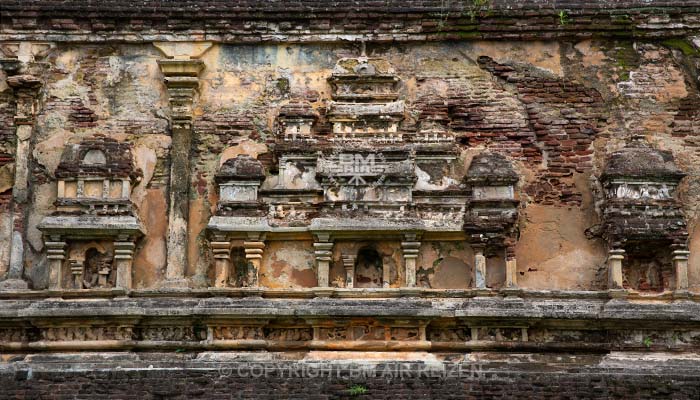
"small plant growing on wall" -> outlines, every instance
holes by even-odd
[[[567,12],[563,10],[560,10],[558,14],[559,19],[559,23],[561,26],[565,25],[569,23],[569,17]]]
[[[352,396],[357,396],[367,394],[368,390],[365,386],[358,384],[353,384],[349,389],[349,394]]]

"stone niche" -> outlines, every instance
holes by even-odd
[[[629,289],[642,291],[687,290],[687,262],[689,253],[687,245],[688,234],[685,218],[677,197],[677,188],[685,174],[678,169],[670,152],[654,149],[640,137],[634,137],[626,147],[611,154],[600,177],[603,192],[602,213],[602,234],[609,246],[608,268],[610,289]]]
[[[304,250],[315,253],[317,287],[370,288],[415,287],[417,262],[422,244],[432,241],[470,242],[475,246],[480,277],[485,277],[485,256],[496,254],[506,257],[509,273],[508,286],[515,286],[514,227],[518,212],[514,186],[518,178],[505,156],[488,153],[475,157],[466,182],[456,172],[458,153],[453,136],[440,118],[426,118],[418,130],[402,128],[406,111],[399,78],[391,65],[383,58],[362,56],[339,59],[328,81],[331,98],[323,115],[328,126],[320,126],[319,112],[305,100],[293,99],[280,107],[277,119],[277,134],[270,146],[273,167],[268,174],[260,161],[242,155],[224,163],[216,177],[220,194],[216,215],[210,219],[208,226],[215,262],[213,287],[256,286],[258,274],[270,242],[297,240],[312,244],[314,248]]]
[[[266,176],[265,169],[261,162],[247,155],[239,155],[224,162],[215,177],[219,187],[219,197],[216,214],[211,219],[208,227],[211,238],[211,245],[215,260],[214,287],[257,287],[259,272],[264,246],[264,230],[261,225],[267,208],[259,199],[259,189]],[[247,225],[250,229],[242,230]]]
[[[506,287],[512,287],[516,285],[516,264],[514,248],[517,236],[518,200],[515,195],[515,188],[519,178],[511,163],[504,155],[486,152],[475,156],[470,165],[464,180],[470,190],[469,207],[466,213],[464,227],[467,238],[474,250],[475,256],[474,278],[476,288],[486,288],[486,256],[503,256],[506,260]]]
[[[102,135],[96,135],[77,144],[67,145],[62,154],[61,160],[55,172],[57,192],[54,212],[42,220],[37,228],[43,233],[49,265],[49,285],[52,290],[108,289],[113,288],[130,289],[132,281],[131,271],[133,254],[136,240],[142,235],[140,224],[134,214],[130,196],[133,185],[140,180],[142,173],[134,167],[130,143],[120,142]]]

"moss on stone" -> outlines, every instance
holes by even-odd
[[[692,44],[685,40],[677,38],[667,39],[662,42],[663,45],[672,49],[680,50],[685,56],[693,56],[700,55],[700,51],[693,46]]]

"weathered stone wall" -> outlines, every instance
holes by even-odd
[[[0,398],[94,398],[109,395],[113,398],[209,398],[260,399],[295,398],[336,399],[342,398],[395,399],[433,398],[438,399],[512,398],[589,398],[593,399],[628,398],[698,398],[697,366],[692,359],[670,363],[662,357],[654,360],[638,356],[613,356],[544,357],[533,354],[504,354],[496,356],[478,352],[468,356],[446,353],[428,357],[409,353],[401,357],[386,357],[377,353],[366,353],[360,360],[355,353],[337,359],[321,352],[307,355],[296,354],[282,358],[208,353],[195,357],[158,353],[141,355],[137,357],[119,353],[104,357],[89,356],[78,359],[69,355],[40,356],[17,362],[16,368],[0,370],[0,380],[4,389]],[[113,369],[114,363],[120,363],[124,369]],[[405,361],[413,356],[420,360]],[[100,366],[100,370],[92,370],[94,365]],[[560,373],[550,373],[555,367]],[[90,362],[90,370],[83,369]]]
[[[622,146],[631,132],[642,133],[657,147],[671,150],[687,176],[680,193],[691,230],[690,286],[700,289],[700,265],[697,235],[692,233],[697,221],[698,194],[696,124],[698,88],[694,70],[695,52],[688,41],[600,40],[520,42],[463,41],[425,44],[368,45],[368,55],[386,57],[402,80],[399,90],[408,110],[402,129],[413,131],[427,117],[440,119],[457,135],[459,156],[448,176],[432,176],[431,185],[460,180],[472,155],[489,148],[512,157],[522,178],[517,191],[521,200],[520,240],[516,251],[520,287],[542,289],[603,289],[601,274],[607,253],[601,238],[587,238],[584,232],[598,222],[590,178],[601,170],[606,155]],[[134,287],[157,288],[165,271],[169,146],[167,94],[156,61],[163,56],[152,45],[58,45],[52,50],[34,139],[32,179],[35,186],[28,219],[28,248],[24,265],[35,289],[47,287],[42,237],[36,226],[52,209],[56,190],[53,174],[65,145],[99,134],[134,143],[135,164],[145,174],[130,196],[146,231],[138,245],[134,259]],[[291,98],[304,98],[322,111],[329,99],[328,77],[337,58],[358,54],[357,45],[327,44],[219,45],[204,53],[200,95],[195,107],[194,142],[190,153],[191,181],[187,276],[193,277],[195,286],[206,286],[212,260],[204,229],[218,198],[213,176],[224,161],[241,153],[263,158],[270,151],[265,144],[275,133],[277,109]],[[278,278],[265,280],[272,287],[314,287],[313,278],[289,278],[308,267],[311,244],[301,244],[280,264],[273,253],[266,253],[261,274]],[[441,275],[439,257],[422,255],[417,269]],[[12,134],[6,134],[7,154],[12,155]],[[11,100],[4,107],[12,113]],[[471,260],[466,253],[457,258]],[[439,279],[430,286],[440,288]],[[10,120],[4,129],[11,133]]]
[[[462,0],[314,1],[107,1],[0,0],[0,386],[0,397],[273,397],[348,398],[365,390],[373,398],[478,398],[485,397],[698,398],[700,327],[700,1]],[[447,380],[437,377],[345,379],[356,364],[380,368],[394,362],[400,370],[468,364],[470,375]],[[279,376],[280,369],[320,365],[340,374],[323,380]],[[239,367],[254,368],[257,362],[273,371],[262,380],[227,372]],[[347,156],[382,168],[343,176]]]

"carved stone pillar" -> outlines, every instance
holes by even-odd
[[[34,127],[38,96],[42,83],[40,79],[32,75],[17,75],[6,78],[8,85],[14,89],[17,107],[17,111],[14,120],[16,128],[16,144],[14,170],[14,182],[12,194],[11,213],[10,213],[12,232],[11,238],[9,267],[4,281],[0,284],[0,288],[13,289],[25,289],[29,286],[23,279],[23,264],[25,229],[24,220],[29,192],[29,173],[30,169],[29,160],[31,152],[30,141]]]
[[[474,251],[475,255],[474,262],[474,269],[475,287],[481,289],[486,288],[486,258],[484,255],[484,246],[474,246]]]
[[[317,287],[329,287],[329,283],[330,263],[332,259],[332,251],[334,243],[331,240],[329,235],[325,234],[324,235],[318,234],[316,237],[316,241],[314,244],[314,251],[317,267]]]
[[[406,234],[404,238],[406,240],[401,243],[405,268],[405,287],[416,287],[416,263],[420,248],[421,242],[417,241],[415,234]]]
[[[13,89],[16,101],[16,113],[14,117],[14,123],[16,127],[16,144],[14,166],[14,179],[10,212],[11,241],[9,251],[9,266],[4,279],[0,284],[0,289],[27,289],[28,285],[23,279],[23,262],[26,234],[26,208],[30,191],[30,183],[29,176],[30,172],[31,138],[35,123],[35,118],[38,111],[40,90],[43,85],[41,77],[47,69],[48,63],[41,62],[54,44],[43,42],[5,42],[0,45],[0,53],[5,56],[0,64],[8,76],[7,84]]]
[[[506,263],[505,276],[505,288],[517,288],[517,265],[515,253],[515,247],[516,241],[514,237],[508,237],[504,243],[505,247],[505,259]]]
[[[115,287],[121,289],[130,290],[132,287],[132,272],[133,256],[135,245],[133,240],[129,241],[127,237],[122,237],[114,242],[114,249],[115,253],[114,257],[116,274],[116,282]]]
[[[170,157],[171,161],[169,210],[168,221],[169,225],[167,253],[166,285],[172,287],[184,287],[188,285],[184,275],[187,261],[187,237],[188,231],[190,178],[189,155],[192,137],[192,124],[194,99],[199,86],[199,75],[205,64],[198,58],[211,47],[211,43],[171,42],[173,43],[154,43],[169,59],[159,59],[158,63],[165,77],[165,82],[169,96],[172,138]]]
[[[673,263],[675,272],[676,286],[676,290],[680,291],[684,291],[688,289],[688,259],[690,253],[685,246],[674,248],[672,253],[673,257]]]
[[[60,237],[52,237],[50,240],[45,242],[47,253],[49,272],[49,290],[62,290],[62,266],[64,262],[66,254],[65,255],[66,242],[62,241]]]
[[[352,255],[343,255],[342,258],[343,265],[345,269],[346,273],[346,288],[354,288],[354,270],[355,266],[356,256]]]
[[[258,287],[259,271],[261,267],[265,244],[264,242],[264,238],[258,238],[260,239],[245,241],[243,244],[247,261],[248,261],[247,281],[248,287]]]
[[[71,272],[73,279],[73,289],[83,289],[83,282],[84,266],[83,262],[75,260],[70,260],[70,266]]]
[[[608,282],[608,289],[623,289],[622,261],[624,258],[625,249],[613,249],[609,251],[608,261],[607,259],[609,277]]]
[[[215,268],[214,287],[220,288],[229,286],[228,285],[230,269],[231,249],[231,243],[221,238],[217,238],[216,240],[211,242],[211,245],[215,261]]]
[[[517,287],[517,264],[515,258],[506,258],[506,277],[505,288],[512,288]]]

